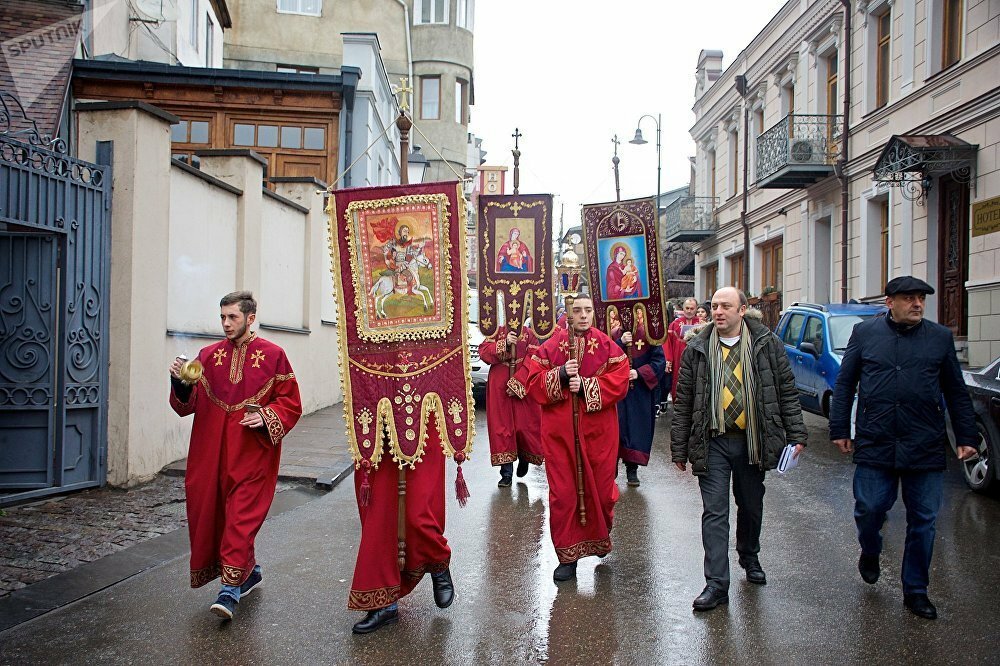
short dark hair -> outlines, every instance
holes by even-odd
[[[232,292],[224,296],[220,301],[220,307],[237,304],[241,312],[246,316],[252,313],[255,314],[257,310],[257,303],[251,291],[244,290]]]

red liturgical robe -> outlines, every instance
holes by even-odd
[[[174,389],[170,396],[170,405],[181,417],[194,413],[185,481],[191,550],[191,587],[199,587],[221,576],[224,585],[239,585],[249,576],[255,564],[254,541],[271,505],[277,481],[281,441],[301,416],[301,405],[297,383],[284,350],[272,343],[253,335],[238,347],[227,340],[204,347],[197,356],[204,366],[204,374],[184,402]],[[263,427],[254,429],[238,424],[244,418],[248,402],[262,405]]]
[[[427,440],[422,459],[413,469],[406,468],[405,505],[405,568],[400,570],[397,557],[399,503],[398,486],[400,471],[391,459],[383,459],[382,464],[369,472],[370,498],[366,506],[361,500],[364,471],[358,470],[354,474],[362,532],[348,604],[350,610],[370,611],[390,605],[413,590],[425,573],[439,573],[449,568],[451,552],[445,537],[445,460],[435,418],[429,418]]]
[[[699,320],[695,317],[689,318],[682,314],[668,326],[668,339],[664,349],[666,357],[666,361],[670,362],[674,380],[671,386],[671,396],[675,401],[678,382],[676,378],[679,377],[681,359],[686,346],[681,330],[682,326],[699,324]]]
[[[496,333],[481,344],[479,350],[480,358],[491,366],[487,386],[487,424],[491,454],[491,465],[498,466],[522,458],[532,464],[541,465],[544,460],[540,436],[540,425],[541,411],[537,402],[527,398],[527,379],[528,371],[525,360],[538,351],[538,340],[531,328],[524,328],[516,345],[515,371],[512,377],[508,365],[512,350],[507,343],[507,328],[501,325]]]
[[[591,327],[584,336],[574,336],[567,330],[557,330],[529,361],[528,394],[542,405],[542,439],[549,488],[550,530],[557,555],[561,563],[570,563],[587,556],[607,554],[611,549],[610,532],[618,490],[615,480],[618,452],[619,434],[616,404],[628,391],[630,365],[625,353],[605,334]],[[577,466],[574,438],[572,399],[568,388],[561,384],[560,369],[574,355],[579,359],[583,390],[576,398],[578,405],[578,424],[586,515],[586,525],[582,525],[578,511]]]

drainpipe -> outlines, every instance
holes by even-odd
[[[843,125],[841,154],[838,160],[838,167],[837,171],[841,181],[841,302],[848,303],[848,250],[849,236],[848,232],[849,214],[849,180],[847,170],[849,155],[849,124],[851,103],[852,21],[852,4],[850,0],[840,0],[845,9],[844,24],[844,44],[845,62],[843,67],[844,79]]]
[[[404,0],[396,0],[403,7],[404,13],[404,27],[407,55],[409,83],[410,87],[415,87],[413,68],[413,61],[411,39],[411,26],[409,16],[409,8]]]

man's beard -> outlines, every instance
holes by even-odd
[[[248,329],[248,325],[244,323],[244,325],[232,333],[229,337],[230,340],[234,341],[238,340],[244,336]]]

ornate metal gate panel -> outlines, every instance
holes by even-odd
[[[0,104],[0,505],[36,496],[103,484],[105,477],[107,430],[108,336],[110,256],[111,144],[98,144],[98,165],[64,155],[62,142],[42,137],[32,128],[14,133],[8,104]]]

